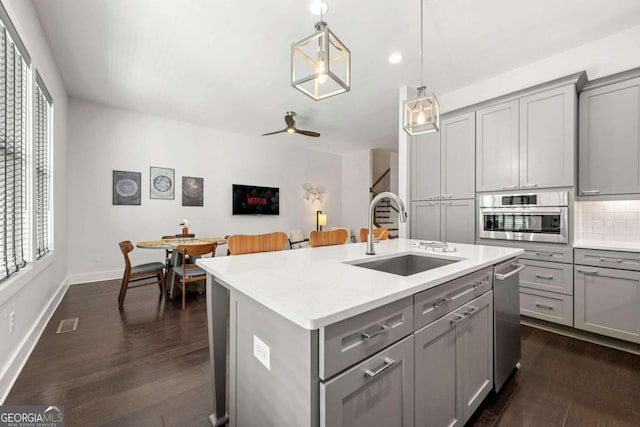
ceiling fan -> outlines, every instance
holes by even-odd
[[[296,114],[292,110],[286,113],[284,119],[287,125],[284,129],[277,131],[264,134],[262,136],[272,135],[285,132],[290,133],[296,133],[307,136],[314,137],[319,137],[320,135],[319,133],[311,131],[297,129],[295,126],[295,122],[294,118]]]

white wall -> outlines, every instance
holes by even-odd
[[[54,108],[53,138],[54,142],[53,160],[54,242],[55,250],[37,263],[30,271],[21,272],[0,285],[0,404],[3,402],[12,384],[29,354],[57,301],[63,294],[65,288],[67,272],[67,191],[66,187],[67,119],[67,94],[32,5],[31,1],[15,0],[2,0],[32,59],[32,70],[37,69],[53,98]],[[15,331],[9,334],[9,317],[11,312],[15,312]]]
[[[357,241],[359,240],[359,229],[367,226],[368,222],[369,189],[372,182],[371,171],[372,155],[371,150],[367,149],[349,153],[342,156],[342,222],[341,226],[350,228]]]
[[[328,226],[341,225],[341,156],[300,148],[312,141],[297,135],[291,135],[291,142],[284,143],[273,138],[244,136],[168,119],[108,107],[71,98],[69,110],[69,161],[70,253],[69,272],[71,284],[117,277],[122,274],[123,262],[117,242],[124,240],[138,241],[159,239],[163,235],[181,232],[179,222],[184,216],[191,220],[190,232],[203,236],[221,236],[237,233],[258,233],[301,229],[307,232],[315,228],[315,211],[320,209],[328,213]],[[280,216],[233,216],[231,205],[233,183],[280,187]],[[113,169],[142,172],[142,206],[112,206],[112,173]],[[172,200],[150,200],[149,195],[149,166],[175,168],[176,198]],[[204,177],[204,207],[181,207],[181,176]],[[302,198],[304,182],[325,185],[328,195],[323,205],[312,205]],[[157,250],[137,249],[132,254],[134,262],[159,261],[164,255]],[[216,255],[226,254],[226,246],[220,246]],[[100,262],[92,262],[92,255],[99,255]]]

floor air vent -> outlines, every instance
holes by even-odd
[[[71,332],[76,330],[79,318],[72,318],[70,319],[66,319],[61,321],[58,328],[56,332],[56,334],[60,334],[68,332]]]

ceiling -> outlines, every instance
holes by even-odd
[[[420,82],[419,49],[419,1],[329,0],[330,9],[324,20],[352,52],[352,91],[316,103],[290,86],[290,44],[311,34],[317,18],[308,11],[309,0],[247,1],[225,0],[32,0],[71,97],[254,136],[283,128],[285,111],[297,111],[297,127],[322,133],[319,139],[284,133],[263,138],[266,143],[287,143],[329,152],[342,153],[365,148],[397,149],[398,87],[406,84],[416,87]],[[634,0],[598,0],[424,0],[425,84],[440,95],[637,25],[640,21],[640,1]],[[403,52],[404,62],[391,66],[386,59],[394,51]]]

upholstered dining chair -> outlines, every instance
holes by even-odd
[[[174,267],[174,282],[173,287],[180,286],[182,295],[182,310],[186,309],[186,284],[192,282],[206,280],[206,272],[195,264],[195,258],[210,254],[215,257],[215,251],[217,247],[217,243],[204,243],[200,244],[179,245],[176,249],[181,256],[183,265]],[[173,298],[175,298],[175,294],[172,289]]]
[[[282,232],[274,232],[270,233],[257,235],[246,235],[238,234],[232,235],[227,239],[228,251],[229,255],[236,255],[263,252],[278,251],[283,250],[288,240],[286,233]]]
[[[128,288],[131,288],[154,284],[158,283],[161,293],[161,297],[166,297],[165,272],[165,264],[160,262],[149,263],[132,266],[129,256],[129,254],[134,248],[133,244],[129,241],[123,241],[118,244],[125,259],[125,269],[118,299],[119,308],[122,309]]]
[[[336,229],[338,230],[324,231],[312,231],[310,234],[310,243],[311,247],[327,246],[334,245],[341,245],[345,244],[348,238],[348,232],[344,229]]]
[[[379,228],[374,228],[373,231],[374,238],[381,240],[386,240],[389,236],[389,232],[387,228],[385,227],[377,227]],[[360,231],[360,241],[363,242],[367,242],[368,229],[366,228],[361,228]]]

